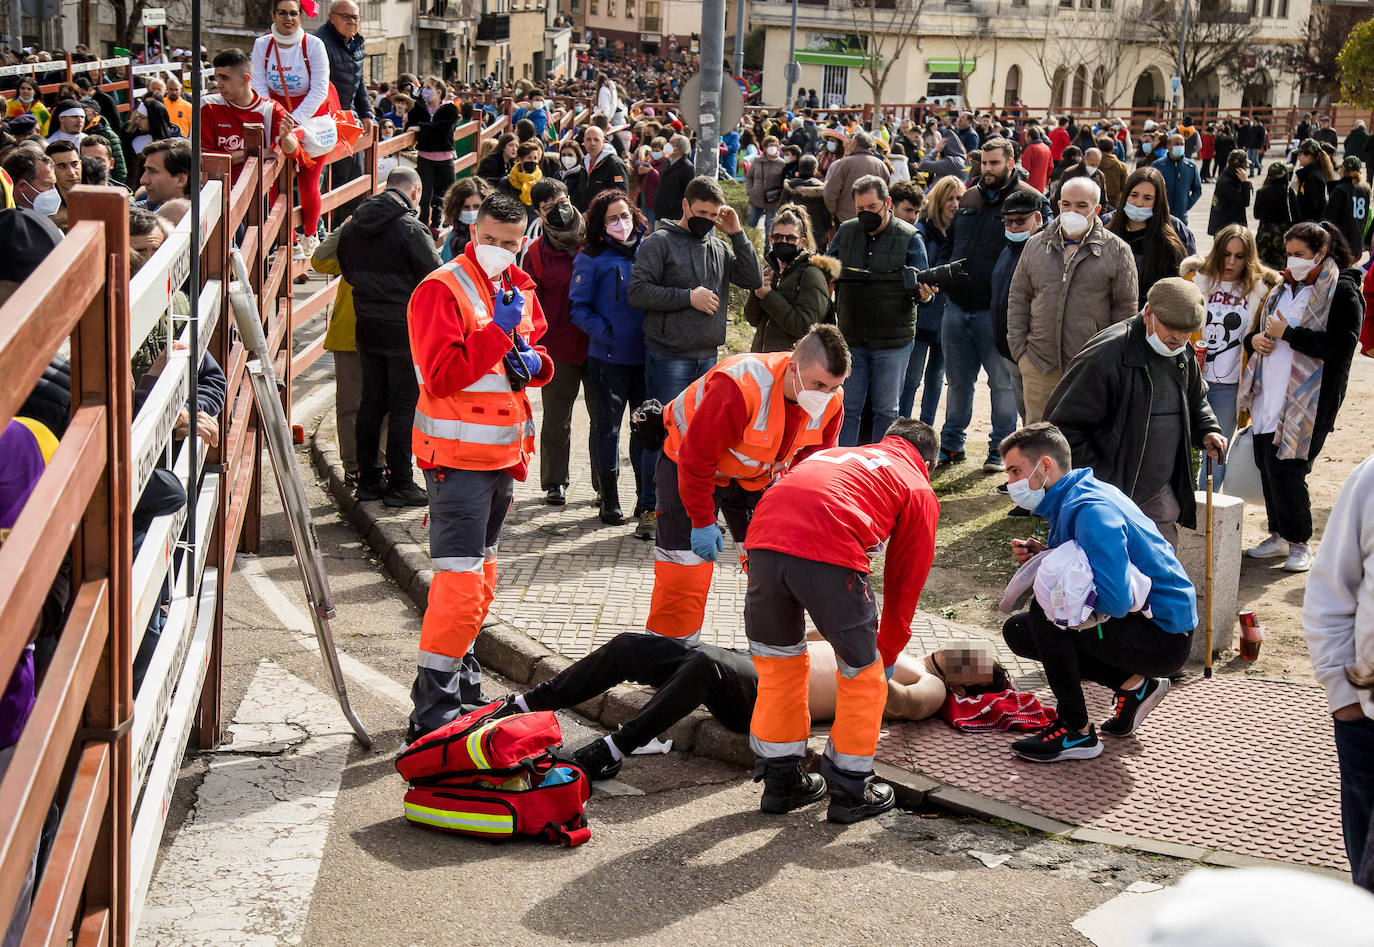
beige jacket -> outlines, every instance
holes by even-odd
[[[1064,369],[1095,333],[1137,314],[1137,275],[1133,255],[1127,243],[1104,228],[1100,219],[1096,219],[1067,264],[1064,260],[1064,244],[1058,219],[1030,238],[1013,275],[1008,297],[1008,345],[1014,361],[1027,355],[1034,366],[1045,374]]]
[[[852,184],[864,175],[875,174],[885,182],[890,180],[891,170],[883,160],[870,152],[858,151],[844,157],[831,164],[825,176],[824,196],[827,209],[831,214],[836,226],[856,216],[851,188]]]

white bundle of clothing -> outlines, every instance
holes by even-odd
[[[1040,552],[1024,563],[1009,582],[1000,605],[1004,613],[1012,613],[1027,594],[1032,592],[1047,617],[1058,626],[1075,630],[1094,626],[1110,617],[1096,610],[1097,596],[1093,572],[1086,553],[1076,541],[1071,540],[1058,546]],[[1129,568],[1133,604],[1131,611],[1143,613],[1145,617],[1152,617],[1147,601],[1151,586],[1151,581],[1132,564]]]

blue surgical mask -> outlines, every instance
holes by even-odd
[[[1170,148],[1170,156],[1176,159],[1181,159],[1184,155],[1185,150],[1183,145],[1175,145]]]
[[[1006,239],[1010,242],[1015,243],[1021,243],[1027,241],[1032,234],[1028,231],[1015,232],[1008,229],[1004,231]]]
[[[1036,471],[1034,471],[1025,479],[1008,483],[1008,497],[1021,508],[1030,511],[1034,511],[1044,499],[1047,489],[1045,483],[1048,475],[1042,475],[1042,486],[1033,489],[1029,484]]]

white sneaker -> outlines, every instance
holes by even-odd
[[[294,256],[299,259],[311,259],[320,242],[317,235],[303,235],[297,242]]]
[[[1285,571],[1298,573],[1309,571],[1312,561],[1312,556],[1309,544],[1305,543],[1292,543],[1286,560],[1283,567]]]
[[[1246,549],[1245,555],[1251,558],[1260,559],[1279,558],[1289,554],[1289,544],[1276,533],[1271,533],[1267,539],[1258,545]]]

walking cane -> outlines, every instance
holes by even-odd
[[[1213,648],[1213,615],[1212,604],[1213,582],[1213,460],[1210,454],[1206,454],[1206,490],[1204,535],[1205,559],[1204,603],[1205,607],[1205,635],[1204,678],[1212,678]]]

